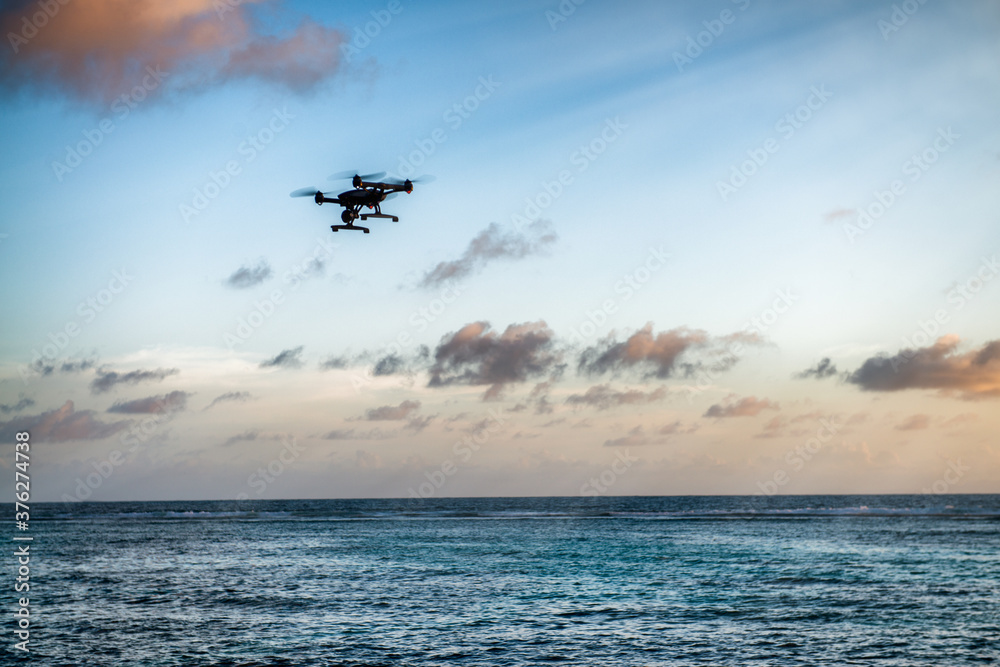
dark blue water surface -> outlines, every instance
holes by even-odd
[[[177,502],[51,504],[32,508],[32,664],[51,665],[969,665],[1000,661],[1000,495],[922,496],[700,497],[269,501],[239,506],[232,502]],[[13,592],[3,596],[4,607],[13,610]],[[2,653],[9,664],[15,663],[8,645]],[[13,621],[8,620],[8,644],[13,644]]]

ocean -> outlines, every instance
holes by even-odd
[[[30,665],[306,666],[485,665],[982,665],[1000,661],[1000,495],[893,495],[885,496],[622,497],[353,500],[59,503],[32,506]],[[15,621],[9,613],[5,664],[24,663],[13,648]],[[4,608],[17,608],[12,586],[5,586]]]

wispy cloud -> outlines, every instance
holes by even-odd
[[[244,442],[267,441],[279,441],[290,437],[286,434],[272,433],[262,431],[258,429],[248,429],[248,430],[230,437],[223,443],[223,446],[230,446],[237,443]]]
[[[59,364],[52,362],[48,362],[42,359],[39,359],[31,364],[31,370],[44,376],[50,375],[57,371],[64,373],[78,373],[96,367],[96,359],[85,359],[81,360],[65,361]]]
[[[364,419],[368,421],[381,421],[404,420],[408,418],[411,414],[419,409],[421,404],[419,401],[410,400],[406,400],[395,406],[388,405],[366,410]]]
[[[654,444],[663,444],[667,442],[667,438],[656,438],[648,436],[641,425],[633,428],[625,436],[613,439],[605,440],[604,447],[623,447],[638,446]]]
[[[330,440],[345,440],[349,441],[354,440],[382,440],[392,438],[395,434],[391,431],[386,431],[379,428],[375,428],[368,430],[351,429],[335,429],[328,432],[322,436],[323,439]]]
[[[303,364],[301,356],[305,346],[297,346],[299,347],[284,350],[274,357],[259,364],[259,368],[300,368]]]
[[[425,274],[418,285],[424,288],[435,288],[452,281],[461,279],[481,270],[488,264],[496,260],[505,259],[519,259],[547,251],[557,241],[557,234],[553,231],[551,223],[545,220],[537,220],[526,228],[526,233],[504,232],[502,227],[496,223],[492,223],[471,240],[468,246],[461,256],[455,260],[441,262]]]
[[[236,289],[246,289],[260,284],[272,276],[273,271],[265,259],[261,259],[254,265],[243,265],[227,278],[223,283],[227,286]]]
[[[749,396],[734,402],[730,401],[723,404],[712,404],[704,414],[703,417],[710,418],[717,418],[744,417],[755,416],[764,410],[776,410],[780,409],[780,405],[765,398],[759,399],[753,396]]]
[[[651,322],[621,342],[613,335],[582,351],[579,357],[578,368],[580,372],[590,375],[598,375],[630,369],[642,369],[649,377],[666,378],[679,374],[689,375],[706,364],[711,364],[715,370],[726,370],[735,362],[736,358],[729,350],[739,345],[756,345],[763,341],[755,334],[740,332],[720,337],[713,337],[704,331],[683,327],[655,333]],[[690,356],[697,350],[704,357],[696,360]]]
[[[0,404],[0,411],[4,414],[8,414],[21,411],[36,404],[33,399],[26,397],[21,397],[17,403],[11,404]]]
[[[220,403],[227,402],[245,402],[253,398],[249,392],[227,392],[215,398],[205,409],[205,411]]]
[[[320,370],[338,370],[347,368],[351,361],[347,356],[342,355],[340,356],[332,356],[320,363]]]
[[[180,373],[179,369],[165,369],[161,368],[153,370],[137,370],[126,373],[120,373],[112,371],[98,371],[98,375],[90,384],[92,394],[105,393],[122,384],[129,385],[134,385],[142,382],[161,381],[167,377]]]
[[[663,386],[648,392],[633,389],[621,391],[614,390],[607,384],[590,387],[584,394],[573,394],[566,399],[566,403],[572,405],[582,405],[594,407],[600,410],[606,410],[616,406],[646,404],[659,401],[667,396],[667,390]]]
[[[803,379],[807,379],[811,377],[818,379],[823,379],[837,374],[837,369],[829,357],[824,357],[813,367],[807,369],[795,375],[796,378]]]
[[[106,411],[111,413],[130,414],[161,414],[180,411],[185,409],[189,394],[182,391],[174,391],[164,395],[152,396],[145,398],[128,401],[118,401]]]
[[[914,414],[895,426],[895,430],[905,431],[920,430],[927,429],[930,425],[931,421],[929,415],[923,414]]]
[[[102,422],[95,418],[95,412],[89,410],[75,411],[74,403],[68,400],[63,406],[58,409],[31,416],[22,416],[6,422],[0,422],[0,440],[7,442],[14,442],[16,432],[26,431],[31,434],[32,441],[43,442],[63,442],[75,440],[95,440],[110,437],[128,426],[128,420],[109,423]]]

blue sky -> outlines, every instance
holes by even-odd
[[[116,0],[65,5],[25,42],[13,39],[38,9],[32,2],[4,11],[2,180],[0,249],[5,290],[0,359],[0,432],[36,431],[39,499],[109,499],[451,495],[892,492],[997,492],[996,405],[1000,392],[996,262],[1000,135],[996,5],[843,2],[804,7],[762,2],[583,4],[338,3],[138,3],[123,12]],[[336,188],[326,176],[347,169],[405,175],[409,163],[437,179],[385,204],[401,222],[372,221],[372,234],[330,232],[340,208],[287,197],[300,187]],[[637,461],[610,484],[591,485],[625,451]],[[489,442],[466,461],[458,442],[473,435]],[[789,454],[811,442],[816,454]],[[75,165],[67,153],[91,150]],[[435,485],[447,461],[456,468]],[[826,422],[839,426],[816,441]]]

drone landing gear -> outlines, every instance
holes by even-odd
[[[390,219],[394,222],[398,222],[399,218],[396,216],[386,214],[378,213],[371,213],[367,214],[361,214],[360,218],[363,222],[369,218],[377,218]]]
[[[332,225],[331,228],[332,232],[337,232],[342,229],[345,230],[358,230],[362,231],[366,234],[370,233],[369,229],[365,227],[357,226],[350,224],[346,224],[344,225]]]

